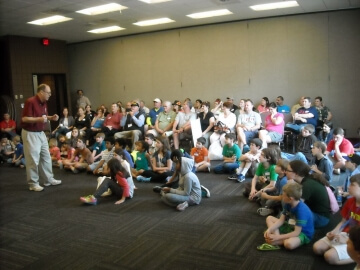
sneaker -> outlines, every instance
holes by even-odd
[[[187,201],[186,201],[182,203],[178,205],[177,205],[176,209],[179,211],[183,211],[189,206]]]
[[[160,193],[162,191],[162,187],[160,186],[155,186],[154,185],[153,190],[155,193]]]
[[[208,168],[208,172],[210,173],[211,172],[211,168],[209,166]]]
[[[229,175],[228,180],[237,180],[238,179],[238,175],[234,174],[230,176]]]
[[[147,178],[143,176],[138,176],[136,177],[137,181],[142,182],[150,182],[151,178],[152,177]]]
[[[80,196],[80,200],[84,203],[94,205],[98,204],[97,203],[97,199],[92,195],[87,195],[89,196],[81,197]]]
[[[30,191],[34,191],[38,192],[43,191],[44,188],[39,185],[33,185],[35,186],[30,186],[29,189]]]
[[[203,196],[209,198],[210,196],[210,192],[207,188],[202,185],[201,186],[202,193],[203,191],[205,196]]]
[[[51,185],[56,186],[54,185],[59,185],[63,182],[61,180],[51,179],[53,180],[46,182],[48,183],[44,183],[44,186],[50,186]]]
[[[258,214],[262,216],[267,216],[273,213],[274,212],[273,209],[268,208],[264,207],[265,208],[259,208],[257,211]]]
[[[245,176],[243,174],[239,174],[241,175],[238,175],[236,180],[238,180],[236,181],[240,183],[244,181],[245,181]]]

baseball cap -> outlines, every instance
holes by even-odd
[[[133,102],[132,101],[131,106],[135,106],[139,107],[139,104],[137,102]]]
[[[360,165],[360,156],[355,154],[347,156],[344,156],[342,157],[348,161],[352,161],[351,162],[356,164],[359,165]]]
[[[152,101],[159,103],[161,103],[161,100],[158,98],[156,98]]]

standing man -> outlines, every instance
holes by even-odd
[[[10,115],[7,111],[3,116],[4,116],[4,120],[0,122],[0,127],[1,133],[6,135],[7,138],[11,140],[11,139],[17,135],[16,132],[16,123],[14,120],[10,119]]]
[[[52,163],[47,138],[43,131],[48,120],[55,121],[59,119],[59,115],[48,116],[47,102],[51,95],[51,90],[49,86],[45,84],[42,84],[38,86],[36,95],[26,100],[22,116],[21,126],[22,124],[22,137],[26,162],[27,182],[28,182],[30,191],[42,191],[44,188],[39,183],[40,177],[43,182],[44,186],[57,185],[61,184],[61,180],[55,180],[52,170]]]
[[[87,105],[91,105],[91,103],[87,97],[83,95],[83,90],[77,90],[78,99],[77,100],[77,110],[80,107],[86,108]]]

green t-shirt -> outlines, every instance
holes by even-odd
[[[237,144],[233,144],[232,148],[231,146],[230,148],[226,143],[223,148],[223,153],[222,151],[223,156],[229,158],[234,156],[235,154],[236,158],[236,161],[234,161],[238,164],[240,164],[239,159],[241,155],[241,150]]]
[[[148,163],[145,152],[137,152],[136,154],[136,158],[135,162],[136,166],[136,170],[141,170],[139,169],[148,170]]]
[[[265,176],[268,182],[269,181],[277,181],[278,175],[275,171],[275,169],[276,165],[270,165],[269,168],[265,168],[263,164],[264,163],[259,163],[258,167],[256,171],[256,175],[259,176]]]

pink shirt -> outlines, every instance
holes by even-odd
[[[53,147],[49,149],[50,154],[52,158],[56,158],[56,160],[60,160],[61,158],[60,149],[57,147]]]
[[[267,131],[272,132],[276,132],[280,134],[284,134],[284,124],[285,126],[284,119],[284,115],[281,113],[277,113],[275,116],[275,118],[279,118],[278,117],[282,118],[282,120],[280,124],[276,125],[271,121],[271,114],[268,115],[265,120],[265,127]]]

